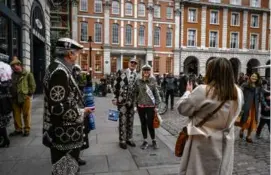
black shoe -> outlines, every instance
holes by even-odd
[[[27,137],[31,134],[28,132],[24,132],[23,135],[23,137]]]
[[[158,149],[159,148],[156,141],[154,140],[153,139],[152,144],[153,149]]]
[[[8,148],[10,144],[10,140],[9,139],[5,139],[2,145],[0,145],[0,148]]]
[[[80,157],[78,160],[79,167],[80,166],[86,165],[86,161],[81,159]]]
[[[125,149],[127,149],[127,147],[126,143],[119,143],[120,148]]]
[[[144,141],[142,145],[139,147],[144,150],[148,148],[148,142],[146,141]]]
[[[126,141],[126,144],[132,147],[136,147],[136,144],[132,141]]]
[[[21,131],[15,131],[11,133],[8,135],[12,137],[13,136],[23,135],[22,134],[24,133]]]

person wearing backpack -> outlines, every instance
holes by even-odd
[[[11,89],[12,94],[13,108],[14,123],[15,131],[11,133],[10,132],[10,136],[16,136],[18,135],[29,136],[30,132],[31,112],[31,100],[36,88],[36,85],[34,77],[32,73],[23,68],[23,67],[20,60],[15,56],[11,62],[10,65],[11,66],[13,71],[12,78],[12,91]],[[21,116],[23,116],[24,125],[24,129],[21,120]]]

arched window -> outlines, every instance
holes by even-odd
[[[138,36],[139,34],[139,43],[137,44],[141,45],[145,45],[145,27],[144,26],[140,26],[139,29]]]
[[[112,44],[118,44],[119,42],[119,25],[117,24],[113,24],[112,29]]]
[[[130,16],[132,16],[133,12],[133,7],[132,3],[127,2],[125,5],[125,15]]]
[[[154,32],[154,46],[160,46],[160,28],[159,27],[155,27]]]
[[[117,1],[113,1],[112,4],[112,14],[119,14],[120,9],[119,4],[119,2]]]
[[[172,29],[170,28],[168,28],[166,34],[166,46],[168,47],[172,47],[172,37],[173,39],[172,34]]]
[[[145,4],[141,3],[139,4],[138,5],[138,16],[144,17],[145,15]]]
[[[131,45],[132,43],[132,26],[130,25],[126,25],[126,29],[125,36],[126,34],[126,39],[125,42],[126,40],[125,44],[127,45]]]

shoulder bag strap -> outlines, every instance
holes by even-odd
[[[196,125],[194,126],[199,127],[200,127],[205,123],[219,110],[220,110],[220,108],[224,105],[226,101],[223,101],[213,112],[208,114],[203,120]]]

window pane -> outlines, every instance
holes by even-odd
[[[258,27],[259,25],[259,18],[258,17],[260,16],[256,15],[252,15],[252,17],[251,24],[252,22],[251,26],[254,27]]]
[[[210,47],[217,47],[218,45],[218,36],[217,32],[210,32]]]
[[[160,28],[159,27],[155,27],[154,36],[154,44],[155,46],[159,46],[160,44]]]
[[[118,44],[119,43],[118,38],[119,40],[119,28],[118,30],[119,26],[118,24],[113,24],[112,31],[112,43],[114,44]]]
[[[112,14],[119,14],[119,2],[115,1],[113,1],[112,4]]]
[[[102,42],[102,25],[99,23],[95,23],[95,42]]]
[[[133,8],[131,3],[126,3],[125,6],[125,14],[131,16],[133,13]]]
[[[167,7],[167,15],[166,13],[167,19],[172,19],[173,17],[173,8],[169,7]]]
[[[140,26],[139,31],[139,45],[144,45],[145,43],[145,27],[144,26]]]
[[[102,56],[100,55],[96,55],[95,58],[95,72],[101,72],[102,70]]]
[[[160,18],[160,6],[156,5],[154,7],[154,17],[156,18]]]
[[[189,30],[188,35],[188,46],[196,46],[196,31],[194,30]]]
[[[13,47],[13,52],[12,50],[13,55],[18,56],[19,56],[19,50],[18,52],[19,46],[19,30],[18,26],[15,26],[17,25],[13,23],[13,41],[12,39]]]
[[[218,24],[218,12],[216,12],[212,11],[211,14],[211,24]]]
[[[7,55],[8,55],[8,45],[9,47],[8,42],[8,23],[7,18],[3,17],[5,16],[0,16],[0,53]]]
[[[238,26],[239,24],[239,14],[237,13],[232,13],[231,20],[231,24],[234,26]]]
[[[173,73],[171,72],[172,62],[172,58],[167,58],[166,63],[166,73]]]
[[[239,42],[238,43],[239,38],[238,37],[238,33],[232,33],[231,36],[231,48],[239,48],[238,44]]]
[[[166,46],[171,47],[172,45],[172,29],[168,29],[166,35]]]
[[[19,4],[18,5],[17,0],[12,0],[11,3],[11,9],[14,13],[19,14],[19,6],[18,8]]]
[[[87,41],[88,39],[87,33],[88,23],[84,22],[81,22],[81,41]]]
[[[145,16],[145,5],[143,4],[139,4],[138,7],[138,16]]]
[[[126,27],[126,43],[127,45],[131,45],[132,43],[132,26],[128,25]]]
[[[87,11],[88,9],[88,1],[86,0],[80,0],[80,7],[81,11]]]
[[[159,65],[160,59],[158,58],[154,58],[154,72],[159,72],[159,71],[160,63]]]
[[[102,0],[95,0],[94,3],[94,9],[95,13],[102,13]]]
[[[196,22],[196,9],[189,9],[188,21],[191,22]]]
[[[257,49],[257,42],[258,36],[253,34],[252,36],[251,34],[250,43],[250,49]]]

